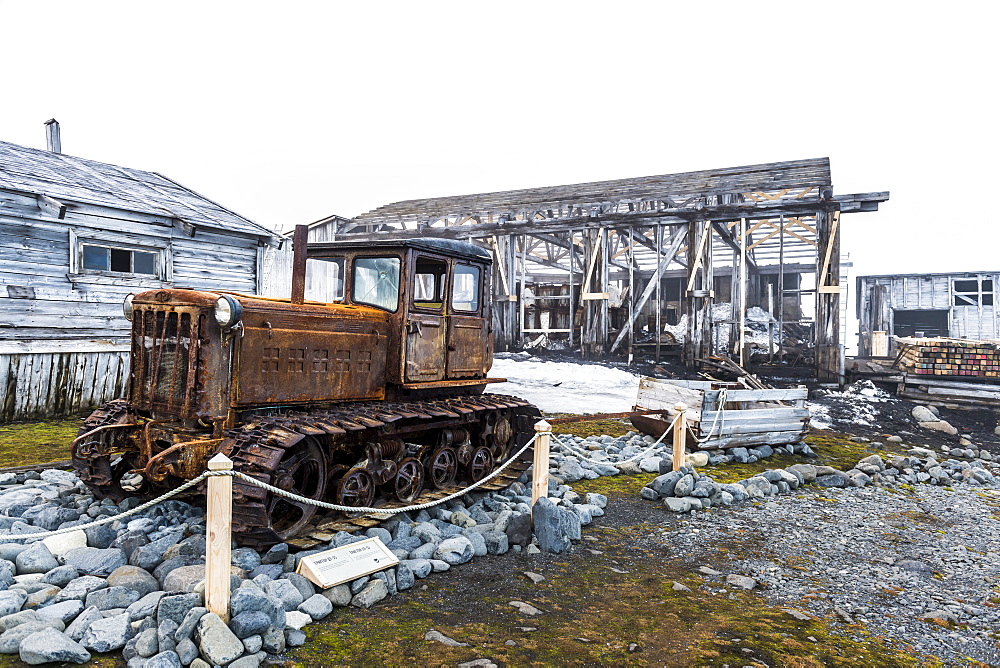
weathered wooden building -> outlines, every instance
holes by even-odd
[[[834,195],[828,158],[822,158],[580,184],[398,202],[384,206],[346,221],[336,218],[333,231],[340,238],[401,238],[428,236],[470,240],[494,251],[495,331],[499,348],[517,347],[538,334],[561,338],[590,359],[625,350],[631,357],[650,336],[657,360],[669,325],[676,325],[682,361],[691,368],[719,347],[717,343],[742,360],[747,310],[756,306],[769,312],[781,352],[787,335],[805,344],[822,380],[838,380],[842,374],[840,215],[875,210],[890,195],[886,192]]]
[[[1000,271],[857,276],[856,306],[859,323],[859,355],[863,357],[895,354],[895,337],[945,337],[965,339],[1000,339],[1000,314],[997,310],[995,300]]]
[[[260,292],[270,249],[280,242],[276,234],[160,174],[65,155],[60,152],[57,123],[49,122],[49,151],[0,142],[0,421],[73,413],[122,394],[127,375],[129,322],[122,316],[122,300],[129,294],[159,287],[213,288],[251,294]]]

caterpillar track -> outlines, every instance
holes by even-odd
[[[72,449],[72,464],[79,478],[89,487],[96,498],[101,499],[108,498],[119,500],[128,495],[120,486],[121,475],[128,471],[133,463],[134,457],[114,446],[115,441],[113,433],[116,427],[129,425],[132,418],[127,401],[119,399],[106,403],[86,418]]]
[[[447,492],[487,476],[530,438],[539,411],[531,404],[511,396],[487,394],[408,403],[372,403],[350,404],[324,411],[265,416],[228,433],[222,449],[235,463],[235,468],[261,481],[305,497],[348,506],[364,507],[401,506],[417,502],[424,492]],[[239,543],[260,547],[292,539],[325,514],[312,506],[286,499],[238,479],[234,481],[233,527]],[[524,461],[513,477],[528,467]]]

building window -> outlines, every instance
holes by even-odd
[[[98,271],[153,276],[158,276],[157,263],[159,253],[147,251],[86,243],[81,243],[82,269],[89,271]]]
[[[994,306],[994,280],[977,278],[973,279],[953,280],[953,302],[955,306]]]

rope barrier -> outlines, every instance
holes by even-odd
[[[195,478],[164,494],[127,511],[85,524],[49,531],[26,534],[5,534],[0,536],[0,540],[40,539],[104,525],[142,512],[187,490],[209,477],[226,476],[234,477],[283,497],[310,505],[337,511],[353,513],[365,513],[389,516],[405,512],[424,510],[459,497],[485,484],[499,475],[534,443],[537,433],[522,448],[491,474],[463,489],[435,501],[392,509],[380,508],[344,506],[311,499],[281,489],[255,479],[241,472],[228,470],[216,471],[206,471]]]
[[[0,536],[0,540],[15,540],[45,538],[104,525],[125,517],[130,517],[171,498],[191,488],[212,475],[216,474],[216,472],[205,472],[197,477],[164,494],[157,498],[142,504],[137,507],[121,513],[84,524],[50,531],[27,534],[5,534]],[[227,474],[232,472],[217,472],[222,474]]]
[[[711,427],[708,433],[705,437],[700,439],[696,436],[695,441],[700,444],[705,442],[713,437],[716,425],[719,424],[719,434],[721,434],[725,421],[725,405],[728,399],[728,394],[727,389],[723,388],[719,390],[719,408],[716,414]]]

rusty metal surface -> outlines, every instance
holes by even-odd
[[[293,260],[290,302],[294,304],[303,304],[304,298],[306,277],[308,225],[297,225],[294,230],[293,241]]]
[[[237,362],[234,366],[234,406],[243,406],[383,398],[385,390],[389,323],[386,313],[377,309],[339,305],[300,307],[304,312],[289,312],[272,303],[244,300],[244,334],[238,342]]]

